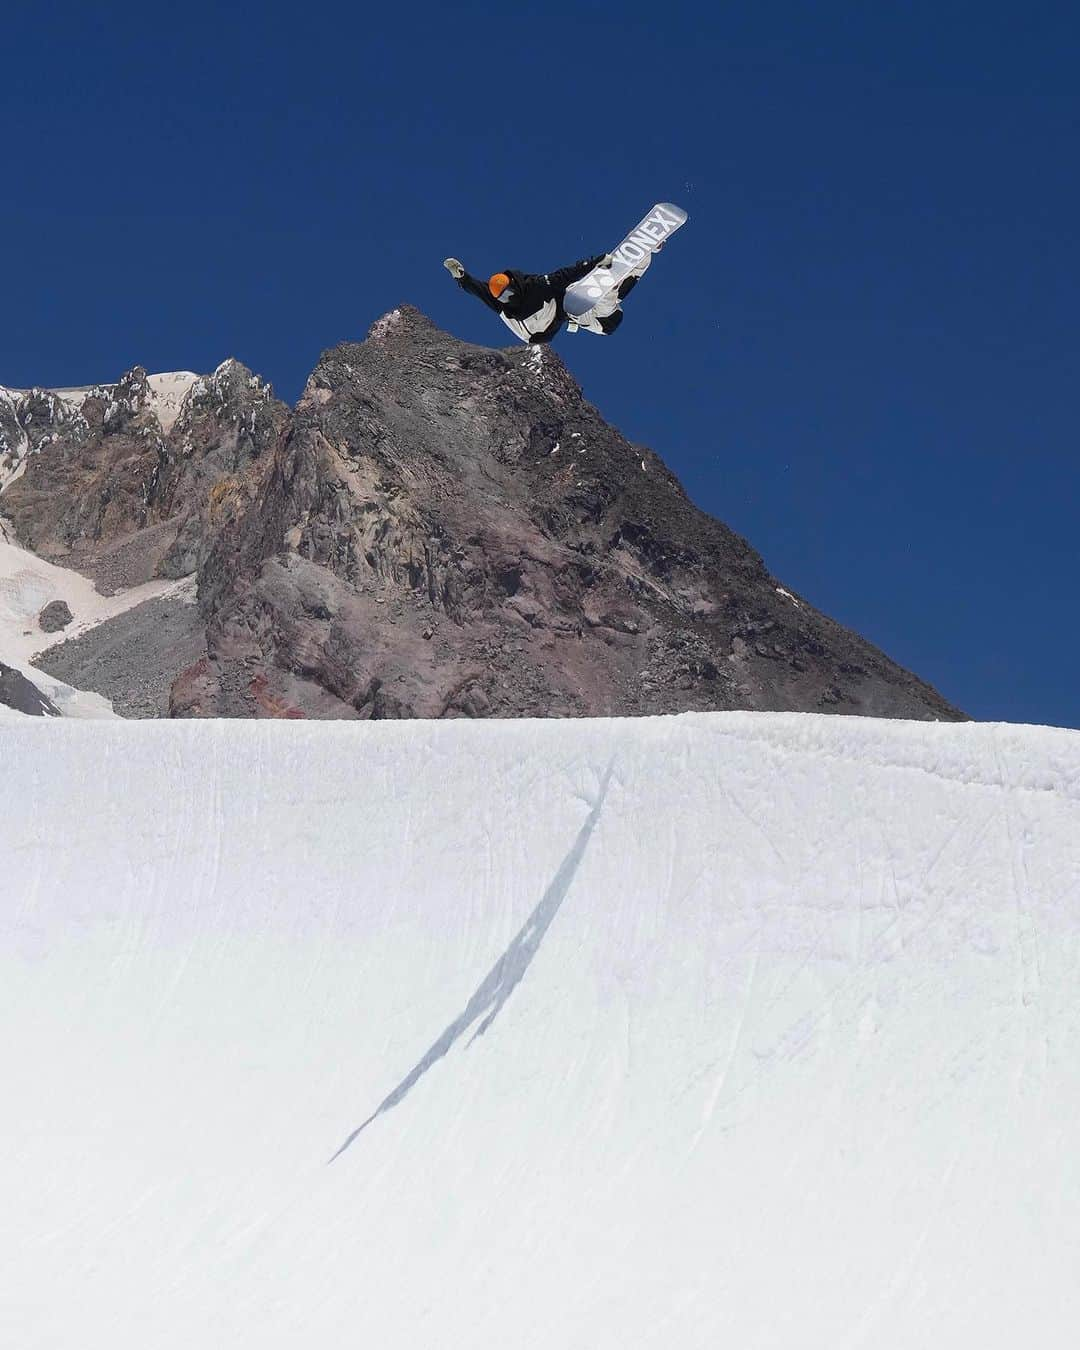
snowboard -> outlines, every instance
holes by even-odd
[[[610,267],[597,267],[567,289],[564,302],[565,311],[571,319],[580,318],[614,295],[620,283],[633,273],[641,274],[648,266],[652,257],[662,245],[688,218],[686,211],[672,203],[662,203],[653,207],[646,217],[633,229],[613,252],[614,261]]]

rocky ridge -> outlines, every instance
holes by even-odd
[[[229,359],[208,376],[150,376],[138,366],[114,384],[75,390],[0,391],[0,485],[4,488],[0,509],[20,542],[44,558],[91,575],[106,594],[156,577],[181,578],[197,570],[218,492],[272,444],[289,410],[273,398],[271,389],[238,362]]]
[[[749,543],[694,506],[663,462],[604,423],[551,348],[492,350],[457,341],[405,306],[376,322],[365,342],[341,344],[324,354],[291,412],[259,379],[233,361],[192,382],[166,428],[154,410],[149,376],[137,369],[106,392],[89,393],[75,416],[36,390],[15,432],[0,399],[0,431],[23,448],[0,504],[24,545],[112,584],[195,574],[206,654],[175,676],[168,705],[173,716],[403,717],[645,714],[716,708],[796,709],[953,720],[963,715],[929,687],[775,579]]]

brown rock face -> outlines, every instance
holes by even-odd
[[[214,526],[216,509],[255,460],[268,453],[289,411],[272,397],[271,389],[235,361],[227,361],[210,376],[194,378],[181,405],[165,416],[144,370],[137,367],[115,384],[79,391],[6,391],[0,406],[0,436],[7,449],[7,472],[12,478],[3,493],[2,508],[20,542],[42,556],[92,576],[106,593],[156,577],[180,577],[195,572]],[[14,477],[18,450],[22,460]]]
[[[405,307],[379,321],[363,344],[343,344],[324,355],[289,420],[265,411],[261,439],[182,468],[170,461],[152,498],[173,529],[172,501],[193,534],[184,565],[198,565],[200,608],[207,624],[208,656],[173,686],[172,715],[380,717],[623,715],[731,708],[812,710],[954,720],[964,715],[870,645],[781,588],[746,541],[695,507],[657,456],[627,442],[589,405],[557,356],[548,349],[485,350],[457,341]],[[158,569],[179,555],[181,524]],[[199,492],[182,493],[180,483],[199,483]]]

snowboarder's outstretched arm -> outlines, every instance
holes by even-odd
[[[553,291],[557,294],[562,294],[570,286],[588,274],[595,267],[611,259],[609,254],[602,254],[579,261],[571,265],[548,274],[548,280]]]
[[[449,258],[443,263],[461,288],[482,301],[495,312],[499,313],[501,308],[496,299],[491,295],[488,285],[471,276],[457,259]]]

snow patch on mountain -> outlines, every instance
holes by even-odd
[[[30,446],[29,438],[19,416],[21,402],[19,391],[13,391],[0,386],[0,493],[24,471],[27,456]]]
[[[156,416],[163,432],[169,433],[178,416],[187,394],[198,378],[194,372],[182,371],[148,375],[148,383],[151,393],[150,405]]]
[[[91,580],[73,571],[48,562],[16,544],[0,522],[0,658],[13,665],[24,662],[57,643],[79,635],[97,624],[122,613],[145,600],[157,597],[191,593],[191,578],[151,581],[107,597],[98,591]],[[45,605],[56,599],[66,602],[73,615],[73,622],[60,631],[49,633],[40,628],[38,616]]]
[[[116,386],[110,383],[83,386],[43,389],[37,392],[54,395],[68,408],[74,410],[81,409],[86,400],[91,397],[109,397]],[[28,394],[35,391],[23,391]]]
[[[28,459],[25,442],[16,455],[0,458],[0,493],[20,478],[25,471]]]

